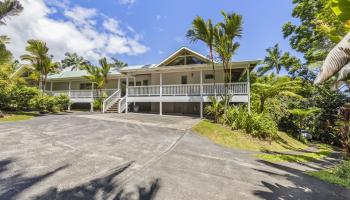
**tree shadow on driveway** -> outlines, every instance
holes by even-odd
[[[122,166],[118,167],[111,173],[102,177],[94,179],[88,182],[69,189],[65,189],[61,190],[56,187],[52,187],[43,193],[32,198],[34,200],[66,200],[77,199],[86,200],[103,199],[126,200],[133,199],[146,200],[150,200],[154,198],[160,187],[160,179],[153,179],[150,184],[146,186],[136,186],[138,191],[131,193],[127,193],[124,189],[120,188],[116,180],[118,176],[131,166],[133,161]],[[19,195],[25,192],[26,190],[36,186],[39,182],[43,181],[56,173],[69,167],[69,165],[65,165],[42,175],[30,177],[26,177],[21,173],[17,173],[14,175],[8,176],[4,176],[4,173],[9,169],[9,165],[16,161],[13,159],[8,159],[0,161],[0,200],[4,199],[5,200],[19,199]]]
[[[269,190],[255,190],[253,194],[263,199],[274,200],[280,199],[289,200],[301,199],[320,200],[345,200],[350,199],[350,191],[345,188],[324,182],[310,176],[299,170],[286,166],[261,160],[258,161],[258,162],[282,172],[283,173],[276,172],[272,172],[267,170],[255,169],[255,170],[268,175],[272,177],[283,178],[291,183],[295,186],[285,186],[278,182],[272,183],[267,180],[265,181],[261,181],[262,185]]]

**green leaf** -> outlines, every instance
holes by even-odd
[[[340,20],[346,23],[348,23],[350,20],[350,0],[331,0],[331,6],[334,13],[338,16]]]

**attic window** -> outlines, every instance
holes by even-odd
[[[180,56],[175,59],[166,66],[170,66],[185,65],[201,64],[204,64],[205,62],[194,56],[190,56],[184,55],[185,56]]]

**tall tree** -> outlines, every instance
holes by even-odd
[[[0,24],[5,24],[5,21],[6,17],[14,16],[19,14],[23,9],[24,8],[22,6],[18,0],[3,0],[5,1],[0,1]]]
[[[66,54],[65,52],[65,58],[61,61],[63,69],[64,68],[71,67],[72,72],[73,71],[77,71],[80,70],[84,68],[84,66],[89,64],[89,62],[83,58],[84,57],[78,55],[77,53],[71,53],[67,52]]]
[[[300,60],[293,56],[292,56],[287,52],[283,53],[279,46],[279,44],[275,44],[274,46],[267,49],[266,48],[267,54],[267,55],[264,60],[263,65],[263,66],[258,69],[258,74],[263,75],[265,74],[269,71],[273,71],[274,69],[279,76],[281,70],[284,68],[288,70],[291,68],[295,69],[300,67]]]
[[[52,62],[52,58],[48,53],[49,49],[46,44],[45,42],[38,40],[29,40],[26,48],[27,54],[21,56],[21,60],[28,61],[40,75],[39,82],[39,89],[40,87],[44,93],[45,91],[45,87],[48,74],[56,71],[58,65],[57,64]]]
[[[334,47],[339,40],[346,34],[344,23],[339,20],[330,8],[330,0],[294,0],[293,2],[295,6],[293,10],[292,16],[300,20],[297,25],[290,22],[286,23],[283,27],[283,33],[285,38],[289,38],[289,41],[292,48],[301,53],[303,53],[307,64],[323,61],[327,55],[329,50]]]
[[[252,93],[258,97],[260,102],[259,107],[260,105],[259,112],[261,113],[263,112],[265,108],[265,104],[266,100],[267,100],[283,93],[283,94],[288,95],[297,96],[294,92],[299,89],[300,89],[300,81],[291,80],[290,78],[286,76],[282,77],[277,77],[276,78],[274,74],[269,75],[271,76],[267,76],[259,77],[254,84],[252,84]]]
[[[231,82],[232,78],[232,69],[231,62],[234,54],[239,47],[239,43],[235,41],[237,37],[238,38],[242,37],[243,27],[242,29],[243,24],[243,20],[242,16],[235,13],[226,13],[222,10],[222,14],[224,18],[224,22],[219,23],[215,26],[214,33],[214,50],[218,55],[223,64],[224,71],[225,75],[225,84]]]
[[[108,63],[106,58],[105,57],[101,59],[100,58],[99,63],[101,68],[101,72],[104,82],[104,84],[107,84],[108,82],[108,75],[110,72],[111,67]]]
[[[209,57],[212,67],[214,78],[214,86],[216,83],[215,73],[214,52],[213,48],[214,44],[214,27],[210,18],[209,20],[208,18],[207,22],[201,17],[198,16],[193,20],[191,29],[187,31],[187,38],[192,42],[196,42],[199,40],[205,43],[209,49],[209,53],[210,53]]]
[[[109,64],[112,68],[115,68],[120,69],[128,66],[128,64],[116,58],[112,58],[113,62]]]

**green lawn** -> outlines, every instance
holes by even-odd
[[[345,162],[334,168],[325,170],[311,172],[307,172],[307,174],[320,179],[327,182],[349,188],[350,190],[350,161],[345,161]]]
[[[24,120],[28,120],[38,115],[37,113],[27,112],[29,113],[18,113],[6,114],[4,118],[0,118],[0,123],[5,122],[17,121]]]
[[[318,145],[319,147],[319,152],[302,153],[294,155],[286,153],[280,153],[280,152],[268,154],[259,154],[255,156],[259,158],[270,162],[295,162],[300,163],[309,162],[317,160],[322,159],[325,157],[330,155],[333,149],[325,145]]]
[[[300,151],[307,148],[308,146],[294,138],[283,132],[278,132],[278,138],[270,144],[268,141],[264,141],[253,137],[251,135],[247,134],[242,131],[234,131],[229,128],[222,125],[213,123],[207,120],[200,121],[200,123],[193,127],[193,131],[210,139],[216,143],[222,145],[226,147],[238,149],[257,151],[264,152],[256,155],[257,158],[265,160],[271,162],[298,162],[298,163],[314,161],[314,160],[321,159],[327,156],[332,152],[332,148],[326,145],[318,144],[319,152],[304,153]],[[291,154],[290,151],[296,151],[300,153],[297,154]]]
[[[279,152],[295,150],[299,150],[307,148],[307,146],[299,141],[291,137],[287,134],[279,131],[279,138],[275,141],[270,144],[268,141],[264,141],[253,137],[247,134],[242,131],[234,131],[227,127],[217,124],[211,122],[207,120],[203,120],[191,129],[194,131],[210,139],[216,143],[222,145],[226,147],[238,149],[258,151],[266,152],[267,151],[277,151]]]

